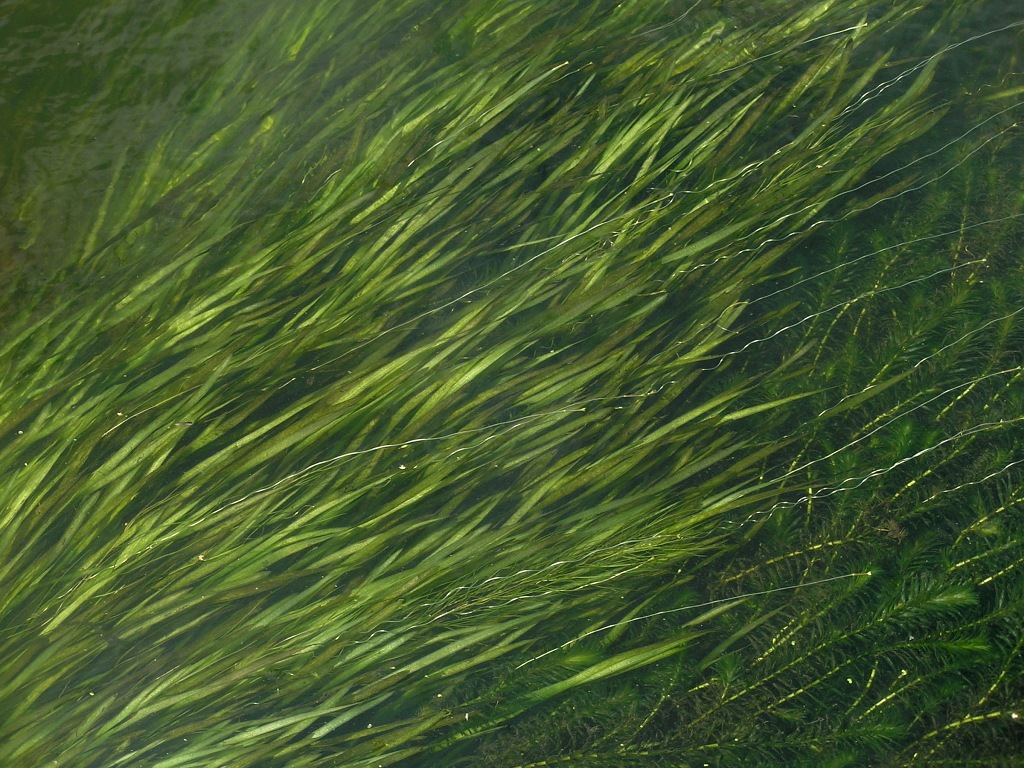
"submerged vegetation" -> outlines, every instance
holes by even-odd
[[[0,752],[9,766],[243,766],[1013,765],[1024,741],[1024,455],[1024,339],[1022,77],[1018,59],[1024,24],[992,2],[495,2],[295,3],[212,4],[200,11],[181,0],[142,20],[131,3],[85,4],[75,38],[121,40],[53,126],[60,152],[27,138],[55,95],[39,86],[21,101],[3,190],[0,503]],[[2,33],[18,52],[14,11]]]

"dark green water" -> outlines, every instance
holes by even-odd
[[[0,6],[0,387],[0,472],[0,762],[14,766],[610,765],[1017,765],[1024,762],[1024,497],[1023,170],[1024,16],[1010,3],[692,3],[506,4],[249,3],[5,3]]]

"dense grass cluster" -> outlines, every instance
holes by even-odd
[[[62,136],[102,136],[92,148],[71,139],[53,164],[68,172],[62,184],[15,155],[6,181],[0,353],[0,761],[10,766],[756,765],[1000,765],[1024,740],[1023,338],[1021,77],[1019,62],[998,55],[1024,40],[1024,18],[999,18],[999,3],[836,2],[495,2],[267,3],[196,8],[183,0],[143,19],[129,2],[88,9],[98,36],[126,41],[76,99]],[[165,71],[152,45],[158,37],[192,55]],[[37,90],[19,109],[39,114],[54,94]],[[13,273],[27,253],[42,275]]]

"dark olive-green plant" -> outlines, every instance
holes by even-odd
[[[1021,318],[1020,73],[996,46],[1020,45],[1024,19],[997,19],[997,3],[817,2],[727,3],[494,2],[354,4],[328,0],[298,4],[168,5],[148,21],[123,2],[88,7],[125,46],[75,98],[75,115],[52,119],[65,136],[103,135],[94,147],[69,141],[47,173],[28,173],[42,153],[19,135],[1,208],[18,254],[38,254],[40,275],[19,274],[5,291],[0,349],[0,753],[11,766],[752,765],[1003,764],[1021,738]],[[149,45],[171,29],[184,59],[162,74]],[[18,102],[34,115],[53,89]],[[957,81],[967,56],[978,56],[975,72]]]

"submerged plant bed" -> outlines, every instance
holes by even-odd
[[[1022,751],[1024,615],[1022,491],[1024,149],[1019,61],[1024,24],[992,0],[956,3],[869,2],[559,3],[264,3],[170,4],[144,19],[130,3],[89,3],[34,43],[42,52],[85,40],[80,88],[22,80],[2,202],[0,376],[0,763],[77,766],[1010,765]],[[28,9],[0,30],[37,72]],[[59,97],[70,109],[46,116]]]

